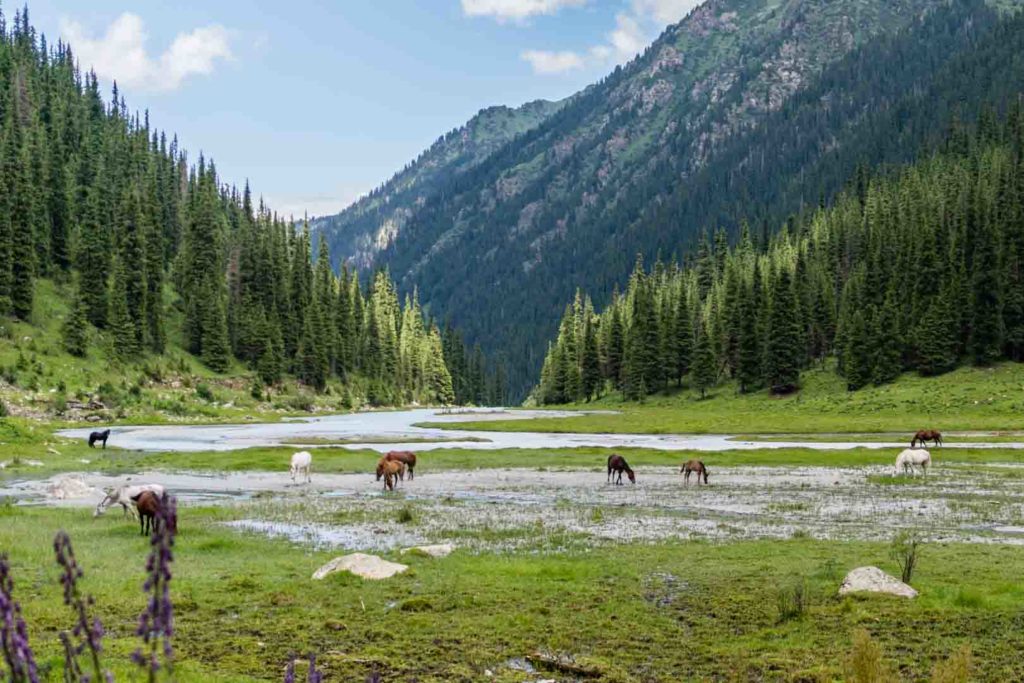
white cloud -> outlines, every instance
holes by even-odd
[[[608,35],[608,39],[612,53],[618,60],[623,61],[630,59],[644,49],[650,41],[648,34],[641,26],[637,17],[629,14],[622,13],[616,16],[616,28]]]
[[[213,25],[196,28],[189,32],[178,33],[167,50],[158,56],[151,56],[146,49],[147,36],[142,19],[136,14],[125,12],[118,17],[101,37],[94,37],[77,22],[62,17],[60,24],[60,34],[70,45],[83,69],[94,69],[99,77],[117,81],[120,86],[155,91],[171,91],[177,89],[191,76],[212,74],[218,61],[233,59],[228,32],[223,26]]]
[[[564,7],[581,6],[588,0],[461,0],[461,4],[464,14],[468,16],[490,16],[500,20],[522,20],[535,15],[549,15],[554,14]]]
[[[647,17],[656,22],[666,25],[678,22],[697,6],[702,4],[703,0],[632,0],[634,14],[640,17]]]
[[[666,26],[679,21],[705,0],[630,0],[624,1],[624,10],[616,15],[615,28],[607,34],[605,42],[590,47],[584,55],[574,52],[529,50],[521,54],[522,59],[530,63],[536,74],[556,74],[589,66],[607,66],[609,62],[622,63],[633,58],[649,45]],[[468,4],[497,5],[569,4],[564,0],[538,0],[519,2],[512,0],[462,0],[464,10]]]
[[[530,63],[535,73],[547,75],[559,74],[584,67],[584,58],[577,53],[569,51],[553,52],[534,50],[526,50],[521,55],[522,59]]]

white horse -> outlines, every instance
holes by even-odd
[[[293,482],[299,474],[305,474],[307,484],[311,481],[310,475],[312,460],[312,454],[306,451],[301,451],[293,454],[291,458],[290,467],[291,478]]]
[[[896,458],[894,469],[894,474],[899,474],[901,470],[905,474],[913,474],[916,467],[920,467],[922,474],[927,475],[927,469],[931,463],[931,457],[929,451],[922,449],[904,449]]]
[[[166,488],[158,484],[143,484],[141,485],[127,485],[120,488],[107,490],[104,498],[97,506],[94,512],[94,517],[101,515],[110,507],[118,504],[122,505],[124,516],[135,516],[135,502],[131,499],[146,491],[150,491],[162,498]]]

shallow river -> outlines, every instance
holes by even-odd
[[[195,426],[179,425],[117,427],[112,429],[110,444],[123,448],[146,451],[185,451],[230,450],[281,444],[303,445],[304,441],[343,440],[345,448],[356,449],[425,451],[441,448],[499,449],[510,448],[547,449],[580,447],[643,448],[662,450],[691,450],[708,451],[800,447],[828,450],[858,447],[887,448],[906,446],[906,442],[860,442],[742,441],[728,435],[581,434],[577,433],[498,432],[420,428],[414,425],[425,422],[457,423],[467,421],[529,419],[539,417],[571,417],[579,414],[565,411],[520,411],[478,410],[445,415],[434,409],[356,413],[312,418],[285,422]],[[945,447],[1000,448],[1024,448],[1024,442],[1011,443],[977,443],[951,444]],[[61,435],[74,438],[86,438],[94,428],[64,430]]]

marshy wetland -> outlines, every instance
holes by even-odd
[[[933,450],[934,466],[927,476],[893,476],[896,441],[834,442],[824,435],[760,444],[752,437],[656,435],[666,447],[649,447],[651,435],[621,435],[620,449],[636,471],[637,484],[609,485],[604,464],[612,450],[576,441],[577,434],[544,435],[565,439],[556,446],[531,447],[530,435],[487,432],[488,442],[458,440],[476,434],[447,430],[447,442],[414,426],[426,411],[367,414],[358,435],[331,425],[358,422],[352,417],[275,424],[273,439],[241,428],[212,426],[114,429],[109,450],[87,449],[76,432],[21,446],[19,453],[39,453],[37,466],[20,457],[0,478],[0,547],[9,553],[41,652],[59,658],[55,631],[65,620],[59,592],[49,585],[52,534],[63,528],[71,534],[114,653],[131,648],[146,542],[118,508],[91,517],[104,489],[130,482],[159,482],[178,495],[180,528],[172,589],[177,601],[179,672],[189,681],[280,680],[290,652],[318,652],[329,681],[362,680],[375,671],[386,681],[509,681],[844,680],[854,632],[867,630],[900,680],[928,680],[934,666],[969,644],[977,680],[1020,679],[1018,619],[1024,586],[1024,453],[1016,442],[970,442]],[[846,571],[870,564],[899,575],[889,542],[900,531],[919,534],[925,541],[912,583],[922,594],[912,601],[879,596],[839,598],[835,592]],[[410,565],[406,573],[377,583],[341,574],[311,582],[312,572],[337,555],[359,550]],[[400,446],[419,453],[416,477],[387,494],[372,472],[380,451]],[[313,483],[296,485],[287,475],[288,457],[305,436],[313,440]],[[684,483],[678,466],[692,456],[707,462],[710,484]],[[153,445],[154,430],[189,448],[131,450],[133,434]],[[450,542],[456,551],[444,559],[400,552],[408,547]],[[783,606],[795,590],[801,597],[797,613]],[[928,634],[906,647],[915,628]],[[683,639],[700,646],[681,650],[673,644]],[[373,429],[390,419],[394,429]]]

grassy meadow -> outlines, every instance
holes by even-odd
[[[570,656],[589,681],[754,680],[840,681],[847,673],[853,632],[864,628],[882,650],[882,663],[903,680],[927,680],[934,668],[966,644],[973,652],[975,680],[1019,680],[1024,674],[1019,652],[1024,640],[1018,621],[1024,586],[1017,580],[1024,570],[1024,549],[1006,546],[926,545],[913,583],[922,593],[915,601],[878,597],[839,598],[834,593],[845,571],[869,563],[899,573],[884,544],[842,543],[808,540],[599,546],[584,552],[499,554],[457,552],[444,560],[402,555],[411,570],[388,581],[372,582],[338,574],[316,583],[309,575],[334,554],[232,531],[218,524],[232,514],[228,508],[182,508],[172,584],[176,611],[178,680],[209,682],[281,680],[290,652],[317,651],[329,681],[360,681],[375,670],[387,681],[569,680],[567,673],[543,664],[535,655]],[[72,536],[79,562],[87,572],[81,586],[96,598],[96,612],[107,630],[106,659],[122,680],[134,680],[126,656],[136,645],[134,626],[145,601],[140,589],[147,543],[131,524],[110,516],[94,520],[81,510],[3,508],[0,547],[10,554],[16,586],[34,645],[48,672],[43,680],[56,681],[61,656],[56,634],[73,619],[61,599],[50,538],[60,528]],[[539,672],[527,675],[514,669],[515,662],[532,660]],[[800,589],[801,603],[794,609],[792,597]]]
[[[816,369],[803,373],[801,390],[789,396],[772,396],[766,391],[741,396],[732,382],[721,385],[702,401],[692,390],[670,388],[669,393],[649,396],[643,404],[622,402],[617,393],[589,403],[566,406],[571,409],[613,411],[618,414],[589,414],[566,419],[544,418],[529,420],[485,421],[458,424],[430,423],[431,427],[475,430],[604,433],[702,433],[781,434],[875,432],[900,433],[908,438],[919,429],[962,430],[1024,430],[1024,365],[1005,363],[989,368],[964,367],[935,379],[906,374],[895,383],[848,392],[842,379],[829,369]]]

